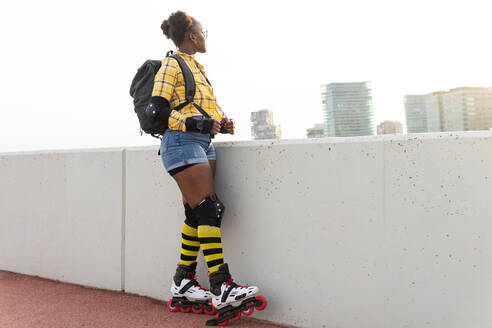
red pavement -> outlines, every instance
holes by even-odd
[[[201,314],[172,313],[168,311],[165,303],[160,301],[145,297],[119,292],[96,289],[70,284],[4,271],[0,271],[0,328],[80,328],[109,328],[113,327],[124,328],[130,327],[135,328],[145,327],[150,328],[205,327],[205,321],[213,317]],[[272,328],[281,326],[263,322],[248,318],[243,318],[236,322],[230,323],[225,327],[238,328],[264,327]]]

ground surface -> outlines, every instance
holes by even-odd
[[[113,327],[124,328],[130,327],[135,328],[146,327],[144,328],[206,327],[204,322],[212,317],[203,314],[181,313],[172,313],[167,310],[166,305],[162,302],[145,297],[118,292],[95,289],[38,278],[4,271],[0,271],[0,328],[59,328],[63,327],[70,328],[109,328]],[[281,326],[249,319],[242,318],[241,320],[229,324],[225,327],[249,328],[254,327],[274,328]]]

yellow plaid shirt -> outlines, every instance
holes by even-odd
[[[185,85],[184,78],[178,63],[174,58],[167,57],[162,60],[161,67],[155,76],[152,96],[159,96],[164,98],[169,101],[171,108],[175,108],[186,101],[185,94]],[[176,54],[183,58],[193,74],[196,86],[194,101],[197,104],[213,118],[219,121],[225,116],[217,102],[213,92],[213,88],[208,84],[203,66],[196,61],[193,56],[178,51]],[[171,130],[179,130],[185,132],[186,130],[185,122],[186,118],[194,116],[204,116],[191,104],[189,104],[178,111],[172,110],[169,118],[168,125]]]

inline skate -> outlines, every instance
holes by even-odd
[[[173,278],[171,289],[172,297],[167,304],[169,311],[174,312],[180,311],[186,313],[191,311],[194,313],[199,314],[203,312],[209,315],[214,315],[216,311],[211,302],[211,292],[201,287],[195,276],[197,263],[195,262],[190,266],[182,265],[178,265],[176,272]]]
[[[255,310],[261,311],[266,307],[267,303],[265,298],[261,296],[256,296],[260,289],[255,286],[241,286],[233,282],[227,264],[222,264],[218,270],[210,275],[210,282],[212,297],[212,303],[217,312],[216,318],[208,320],[206,323],[207,326],[216,326],[214,325],[224,326],[228,324],[229,320],[236,321],[240,319],[242,315],[250,316]]]

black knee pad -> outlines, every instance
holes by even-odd
[[[187,202],[184,207],[185,207],[185,217],[186,215],[185,223],[189,226],[193,228],[197,228],[198,226],[198,220],[193,210]]]
[[[216,194],[212,194],[204,200],[193,210],[198,220],[198,225],[206,225],[220,227],[221,225],[221,220],[223,216],[225,211],[225,207],[223,203],[219,200]]]

